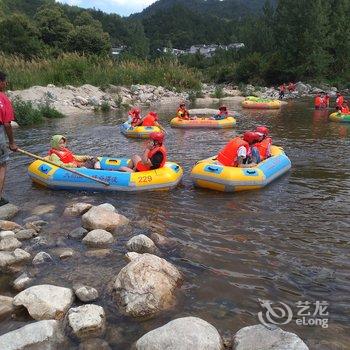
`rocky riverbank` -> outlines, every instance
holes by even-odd
[[[214,103],[239,102],[243,100],[245,96],[253,95],[258,97],[278,99],[279,94],[278,89],[274,88],[262,87],[247,85],[239,87],[234,85],[229,85],[219,86],[203,84],[200,92],[178,92],[174,90],[170,90],[160,86],[144,85],[133,85],[130,87],[116,86],[110,85],[103,89],[90,85],[84,85],[80,87],[69,86],[59,87],[50,84],[46,87],[38,86],[34,86],[28,89],[8,92],[11,99],[18,98],[25,101],[30,101],[35,105],[41,105],[48,104],[56,109],[60,112],[66,115],[82,114],[91,113],[99,109],[117,109],[122,107],[137,106],[148,106],[155,109],[160,105],[169,104],[174,104],[175,108],[180,101],[195,102],[200,106],[208,106]],[[314,87],[308,84],[297,82],[295,91],[286,93],[285,100],[306,96],[311,96],[321,91],[326,91],[331,97],[335,97],[336,91],[336,87],[324,86]]]
[[[134,223],[117,211],[115,207],[107,203],[95,206],[88,203],[73,203],[61,213],[64,221],[78,220],[81,226],[63,235],[50,236],[48,228],[58,224],[49,220],[44,214],[50,212],[51,208],[38,207],[34,211],[36,215],[25,218],[18,223],[11,221],[18,213],[19,208],[11,204],[0,207],[0,277],[6,275],[11,281],[12,291],[0,297],[0,326],[6,324],[11,320],[12,325],[6,334],[0,333],[1,350],[48,349],[74,349],[85,350],[115,348],[107,342],[106,334],[113,334],[114,328],[123,329],[123,324],[113,325],[109,321],[118,313],[134,320],[141,326],[142,320],[154,318],[172,308],[176,307],[179,294],[183,293],[182,286],[186,279],[186,275],[179,267],[167,261],[168,248],[178,244],[171,239],[156,232],[151,232],[148,236],[135,229]],[[267,328],[261,325],[254,325],[243,328],[234,334],[227,330],[224,338],[213,325],[195,315],[175,319],[158,328],[146,332],[133,344],[129,344],[129,348],[133,347],[138,350],[155,350],[171,349],[175,350],[232,349],[238,350],[281,349],[307,350],[306,344],[295,334],[286,332],[276,327]],[[54,266],[61,265],[84,254],[95,259],[95,264],[99,264],[101,257],[110,254],[114,250],[124,250],[126,263],[111,279],[107,288],[103,291],[84,283],[84,274],[73,282],[60,285],[50,273]],[[45,273],[51,283],[38,283],[40,275]],[[75,260],[73,267],[79,270],[79,264],[85,260]],[[74,242],[74,248],[67,247],[66,240]],[[105,304],[111,304],[112,312],[104,308]],[[117,243],[124,240],[122,247]],[[103,276],[95,276],[96,281]]]

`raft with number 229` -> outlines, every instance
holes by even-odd
[[[267,185],[277,178],[286,173],[291,167],[291,162],[284,152],[282,148],[275,146],[271,146],[271,157],[250,168],[245,168],[225,166],[221,164],[213,157],[197,162],[191,172],[191,177],[195,185],[199,187],[226,192],[233,192],[238,191],[259,189]]]
[[[217,129],[226,128],[232,128],[234,127],[236,123],[236,118],[230,116],[226,118],[221,120],[217,120],[206,118],[200,118],[187,120],[176,117],[172,119],[170,123],[171,127],[178,128],[213,128]]]
[[[158,169],[141,172],[136,172],[132,173],[117,171],[120,167],[128,165],[129,159],[121,158],[98,157],[101,164],[101,170],[82,168],[74,168],[77,172],[90,176],[108,183],[109,186],[102,184],[87,178],[82,177],[56,166],[52,165],[40,160],[36,160],[29,165],[28,173],[33,182],[51,189],[58,190],[78,190],[101,191],[127,191],[132,192],[158,190],[168,190],[177,186],[181,179],[183,174],[183,170],[178,164],[171,162],[166,162],[164,167]]]

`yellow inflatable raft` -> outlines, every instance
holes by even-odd
[[[291,167],[291,163],[289,159],[281,148],[276,146],[271,146],[271,157],[261,162],[257,166],[250,168],[243,168],[223,166],[216,160],[216,156],[197,162],[191,172],[191,177],[195,185],[199,187],[226,192],[233,192],[238,191],[260,189],[288,171]]]
[[[242,103],[242,107],[246,108],[255,109],[277,109],[281,108],[281,102],[278,100],[264,99],[252,96],[248,96]]]
[[[148,138],[151,133],[154,132],[160,132],[161,130],[159,127],[155,126],[140,126],[132,127],[130,123],[126,122],[122,124],[120,128],[122,133],[126,136],[132,138],[140,138],[144,139]]]
[[[138,191],[167,190],[175,187],[181,179],[183,174],[183,170],[178,164],[171,162],[166,162],[164,167],[154,170],[132,173],[117,171],[120,167],[128,165],[128,159],[122,158],[116,158],[100,157],[99,160],[101,164],[101,170],[81,168],[73,169],[83,174],[88,175],[108,183],[108,186],[80,176],[40,160],[37,160],[30,164],[28,169],[28,173],[33,182],[52,189],[59,190],[63,189],[68,190],[108,191],[130,191],[134,192]]]
[[[177,117],[173,118],[170,123],[171,127],[178,128],[214,128],[218,129],[223,128],[232,128],[234,127],[236,123],[236,119],[234,117],[230,116],[226,118],[221,120],[214,120],[207,118],[201,118],[189,120],[184,120]]]
[[[336,122],[346,122],[350,123],[350,114],[344,114],[339,112],[335,112],[331,114],[330,113],[329,118],[330,120]]]

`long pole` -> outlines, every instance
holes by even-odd
[[[51,165],[58,167],[65,170],[66,171],[73,173],[80,176],[100,183],[106,186],[107,186],[111,185],[109,183],[102,180],[97,179],[91,176],[83,174],[77,171],[67,167],[60,165],[59,165],[44,158],[26,151],[19,148],[17,150],[18,152],[28,156],[35,159],[40,160]]]

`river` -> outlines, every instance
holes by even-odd
[[[64,245],[76,249],[76,254],[70,259],[32,270],[36,275],[34,284],[47,283],[71,287],[74,282],[82,282],[98,289],[101,297],[95,302],[104,307],[107,317],[107,329],[105,338],[113,349],[127,349],[144,333],[178,317],[189,315],[201,317],[214,325],[222,335],[233,334],[242,327],[259,323],[258,313],[263,310],[259,303],[259,299],[288,304],[294,315],[292,321],[282,326],[285,330],[295,332],[313,349],[348,349],[350,342],[350,281],[349,277],[350,199],[350,125],[327,122],[327,113],[313,110],[309,98],[290,102],[279,111],[242,111],[236,106],[231,106],[242,113],[234,130],[192,130],[170,129],[169,124],[173,109],[164,108],[160,111],[161,119],[168,130],[167,141],[169,159],[177,162],[185,169],[181,185],[169,192],[137,193],[112,193],[57,192],[33,186],[26,172],[29,159],[15,154],[10,162],[6,186],[6,196],[22,208],[16,222],[41,210],[46,212],[40,216],[50,222],[45,231],[50,243],[48,247],[35,249],[54,253],[55,249]],[[164,251],[163,257],[180,268],[186,278],[177,296],[177,306],[151,320],[139,321],[123,316],[116,308],[110,292],[111,282],[126,263],[124,259],[125,243],[132,235],[153,230],[176,240],[176,245]],[[189,177],[190,169],[196,161],[215,154],[232,136],[261,124],[269,126],[274,144],[282,146],[292,162],[292,171],[262,190],[230,194],[194,188]],[[77,153],[96,155],[125,156],[141,151],[144,142],[125,138],[118,130],[123,116],[109,115],[73,117],[51,121],[41,126],[16,130],[16,142],[24,149],[43,155],[48,151],[50,136],[57,133],[68,135],[68,146]],[[69,231],[79,226],[80,219],[67,219],[62,217],[63,209],[73,201],[86,201],[96,204],[110,202],[123,214],[135,222],[133,230],[120,235],[110,254],[103,256],[92,256],[81,243],[66,238]],[[309,311],[315,311],[315,304],[325,300],[329,305],[318,318],[328,318],[328,327],[297,325],[298,301],[311,302]],[[0,323],[1,335],[30,321],[28,316],[20,315]],[[16,295],[11,288],[12,277],[6,275],[1,278],[0,295]]]

